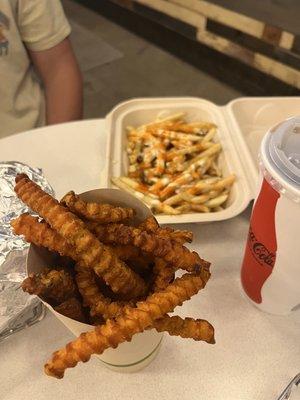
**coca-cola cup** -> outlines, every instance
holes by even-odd
[[[260,151],[260,165],[261,169],[260,190],[253,207],[243,263],[241,271],[241,278],[243,289],[251,301],[262,310],[274,314],[287,314],[296,309],[300,304],[300,116],[288,119],[277,125],[267,132],[261,144]]]

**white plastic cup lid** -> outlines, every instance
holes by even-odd
[[[300,117],[296,117],[291,119],[290,119],[279,125],[270,137],[269,148],[271,158],[279,170],[288,178],[300,186]]]
[[[269,171],[274,178],[279,178],[280,180],[285,182],[285,187],[289,187],[294,191],[300,191],[300,116],[296,116],[288,119],[270,130],[262,142],[261,151],[266,168],[271,167],[272,171]]]

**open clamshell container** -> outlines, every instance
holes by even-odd
[[[187,122],[206,121],[215,123],[218,128],[215,139],[221,143],[223,149],[219,158],[219,164],[224,176],[234,173],[237,179],[232,188],[224,210],[210,213],[188,213],[180,215],[169,215],[157,214],[156,218],[160,224],[203,222],[207,222],[225,220],[233,217],[245,210],[251,200],[255,197],[258,174],[258,163],[257,159],[260,143],[264,135],[271,126],[289,117],[299,114],[300,104],[300,98],[290,97],[283,98],[275,97],[271,98],[242,98],[235,100],[224,106],[218,106],[211,102],[198,98],[145,98],[129,100],[115,107],[106,118],[106,127],[108,134],[107,156],[108,161],[103,178],[103,186],[112,187],[111,177],[123,176],[127,174],[128,164],[126,149],[127,140],[126,133],[126,126],[138,126],[151,122],[159,117],[163,118],[175,113],[182,112],[186,113]]]
[[[154,329],[150,329],[138,334],[134,335],[131,341],[122,343],[115,349],[110,348],[106,350],[100,355],[97,356],[106,367],[118,372],[135,372],[147,366],[155,357],[159,351],[163,335]],[[137,225],[148,217],[152,215],[149,209],[140,201],[128,193],[113,189],[96,189],[80,194],[81,199],[90,202],[100,202],[109,203],[113,205],[134,208],[137,213],[131,221],[133,225]],[[29,251],[27,257],[27,275],[34,273],[39,273],[47,267],[52,268],[57,264],[57,255],[48,251],[49,250],[30,244]],[[49,303],[41,300],[48,309],[76,336],[79,336],[82,332],[86,332],[94,329],[93,325],[82,323],[58,313]]]

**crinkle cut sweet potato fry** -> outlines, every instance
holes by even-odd
[[[158,332],[162,332],[167,331],[169,335],[174,336],[179,336],[183,338],[190,338],[196,341],[205,341],[208,343],[213,344],[215,343],[214,336],[214,328],[208,321],[200,319],[186,318],[181,318],[178,316],[173,316],[165,315],[164,317],[155,321],[154,326]]]
[[[168,265],[164,260],[160,258],[156,258],[155,263],[153,269],[153,273],[155,278],[153,284],[152,290],[153,292],[163,290],[167,287],[170,282],[174,279],[175,275],[175,270],[173,266],[172,265]]]
[[[15,190],[19,198],[48,222],[53,229],[54,229],[72,245],[76,248],[76,252],[81,262],[85,265],[92,267],[99,276],[101,276],[114,292],[135,297],[142,296],[146,290],[146,286],[143,280],[121,261],[115,255],[108,247],[99,242],[96,238],[85,226],[84,222],[74,215],[51,196],[43,191],[38,185],[33,182],[24,174],[19,174],[16,178],[16,183]]]
[[[156,220],[153,216],[151,216],[144,220],[138,227],[139,229],[147,231],[149,233],[155,233],[157,236],[172,240],[179,243],[179,244],[183,244],[186,242],[191,243],[193,239],[193,233],[189,231],[185,230],[175,230],[169,227],[167,227],[161,228]]]
[[[122,260],[125,261],[130,259],[134,259],[140,256],[140,250],[137,248],[133,246],[119,245],[113,245],[115,246],[110,246],[111,250]]]
[[[106,319],[115,317],[121,314],[127,306],[129,305],[121,302],[112,302],[102,294],[94,279],[92,271],[81,268],[77,266],[78,273],[76,278],[78,286],[83,298],[86,299],[86,303],[91,307],[91,317],[103,316]],[[214,343],[214,328],[207,321],[199,319],[187,318],[183,319],[178,316],[173,316],[171,317],[166,314],[161,318],[154,321],[153,326],[150,326],[149,329],[155,328],[159,332],[167,332],[173,336],[180,336],[183,338],[191,338],[195,340],[202,340],[208,343]],[[161,286],[156,288],[159,291],[164,290],[168,285],[170,281],[165,280]]]
[[[44,247],[51,251],[54,251],[58,253],[62,256],[66,256],[71,258],[76,261],[80,260],[76,253],[76,249],[72,246],[58,233],[53,229],[44,221],[39,221],[37,217],[34,217],[25,212],[12,221],[11,225],[15,234],[24,236],[27,242],[32,243],[40,247]],[[147,259],[145,259],[138,248],[133,246],[117,245],[113,246],[108,246],[115,255],[123,261],[132,260],[138,263],[139,267],[147,268]]]
[[[44,247],[51,251],[54,251],[58,253],[62,256],[67,256],[71,258],[76,260],[76,253],[75,248],[68,243],[62,236],[53,229],[45,222],[39,221],[37,217],[33,217],[27,213],[24,213],[17,218],[12,221],[11,225],[15,234],[24,236],[27,242],[32,243],[40,247]]]
[[[15,234],[24,235],[27,242],[32,243],[38,246],[48,248],[50,251],[54,251],[58,253],[62,256],[67,256],[71,258],[75,261],[80,261],[73,246],[69,245],[67,241],[59,234],[54,230],[45,222],[39,222],[37,218],[26,213],[21,215],[11,223]],[[108,246],[117,257],[124,261],[129,261],[134,264],[134,271],[140,274],[150,273],[149,264],[149,256],[145,257],[138,248],[132,246],[117,245],[113,246]]]
[[[180,244],[168,239],[160,237],[155,234],[144,231],[138,228],[121,224],[113,224],[101,225],[88,223],[88,226],[100,240],[106,243],[115,243],[127,245],[133,245],[148,253],[152,253],[155,257],[159,257],[172,264],[177,269],[185,269],[188,271],[193,271],[210,265],[210,263],[200,258],[200,257],[196,252],[192,252]]]
[[[153,326],[150,326],[149,329],[155,328],[159,332],[166,332],[173,336],[179,336],[183,338],[190,338],[198,341],[202,340],[208,343],[214,343],[214,329],[210,323],[205,320],[199,319],[187,318],[183,319],[178,316],[173,316],[171,317],[166,314],[161,318],[153,322]],[[98,316],[102,316],[106,319],[115,317],[121,314],[128,305],[121,302],[111,302],[110,299],[106,298],[98,292],[100,291],[95,282],[90,282],[94,278],[89,274],[93,271],[86,271],[87,275],[83,278],[82,274],[79,280],[83,280],[81,284],[77,281],[83,298],[89,298],[89,304],[91,308],[91,313],[92,317]],[[162,290],[166,288],[169,284],[166,284]],[[81,290],[83,285],[85,286],[84,290]]]
[[[108,298],[103,295],[100,290],[95,280],[94,271],[83,266],[77,263],[76,268],[76,280],[79,291],[84,301],[84,303],[92,309],[97,305],[97,313],[91,313],[92,316],[97,315],[102,315],[105,319],[114,317],[120,313],[125,305],[131,304],[131,303],[119,301],[112,301]]]
[[[135,213],[133,209],[129,208],[117,207],[110,204],[98,203],[91,202],[91,203],[83,201],[81,198],[72,191],[70,191],[62,198],[61,203],[67,206],[70,210],[76,214],[89,220],[96,221],[100,223],[120,222],[133,217]]]
[[[79,361],[85,362],[89,360],[92,354],[102,354],[104,350],[110,347],[115,348],[121,343],[125,341],[130,341],[133,335],[143,331],[153,325],[154,321],[160,318],[169,312],[172,312],[176,306],[180,305],[204,287],[210,275],[208,270],[202,269],[200,274],[186,274],[178,278],[163,291],[152,294],[145,301],[137,303],[136,308],[129,307],[125,309],[124,313],[119,316],[114,320],[109,320],[103,325],[98,326],[92,331],[81,334],[79,338],[70,343],[64,348],[54,353],[52,359],[47,362],[45,366],[45,370],[46,374],[59,378],[63,378],[66,368],[75,367]]]
[[[54,310],[63,315],[67,317],[75,320],[80,322],[87,323],[86,318],[84,314],[83,308],[81,303],[77,298],[73,297],[69,299],[54,307]]]
[[[51,270],[47,269],[41,273],[29,275],[23,282],[21,286],[24,291],[30,294],[38,295],[44,300],[50,302],[51,304],[55,303],[56,305],[66,300],[71,297],[74,297],[77,293],[77,289],[73,278],[70,274],[63,270]]]
[[[151,216],[147,218],[144,221],[138,225],[139,229],[144,230],[150,233],[154,233],[157,232],[160,227],[156,219],[152,216]]]

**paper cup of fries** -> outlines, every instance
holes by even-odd
[[[154,328],[139,334],[134,335],[131,342],[125,342],[121,344],[115,349],[108,349],[98,356],[96,356],[107,368],[120,372],[135,372],[145,367],[154,359],[158,352],[163,338],[163,333],[157,332]],[[108,203],[117,206],[128,207],[133,208],[136,212],[135,216],[131,219],[131,224],[137,225],[148,217],[152,215],[148,207],[133,196],[125,192],[115,189],[96,189],[80,194],[80,198],[88,202],[99,202]],[[27,275],[43,272],[46,267],[53,267],[57,261],[57,255],[48,251],[48,250],[31,244],[29,250],[27,258]],[[95,329],[93,325],[86,324],[67,317],[58,312],[48,303],[42,300],[45,305],[74,335],[79,336],[80,334]]]
[[[87,362],[93,354],[101,355],[100,359],[109,367],[119,371],[135,371],[147,365],[155,356],[163,336],[153,331],[166,332],[170,335],[214,344],[214,328],[207,320],[168,314],[205,288],[210,276],[210,262],[200,257],[198,253],[183,245],[192,242],[193,236],[191,231],[160,227],[156,220],[139,200],[117,190],[104,189],[85,193],[80,196],[71,191],[64,196],[60,202],[44,191],[25,174],[17,174],[15,190],[18,197],[34,211],[39,217],[24,213],[10,223],[14,232],[38,247],[31,246],[27,262],[28,277],[20,285],[25,292],[38,296],[52,307],[51,309],[73,333],[82,333],[63,348],[55,351],[43,368],[47,375],[62,379],[67,368],[73,368],[80,362]],[[176,278],[175,273],[182,268],[187,272]],[[51,253],[40,250],[47,248]]]

